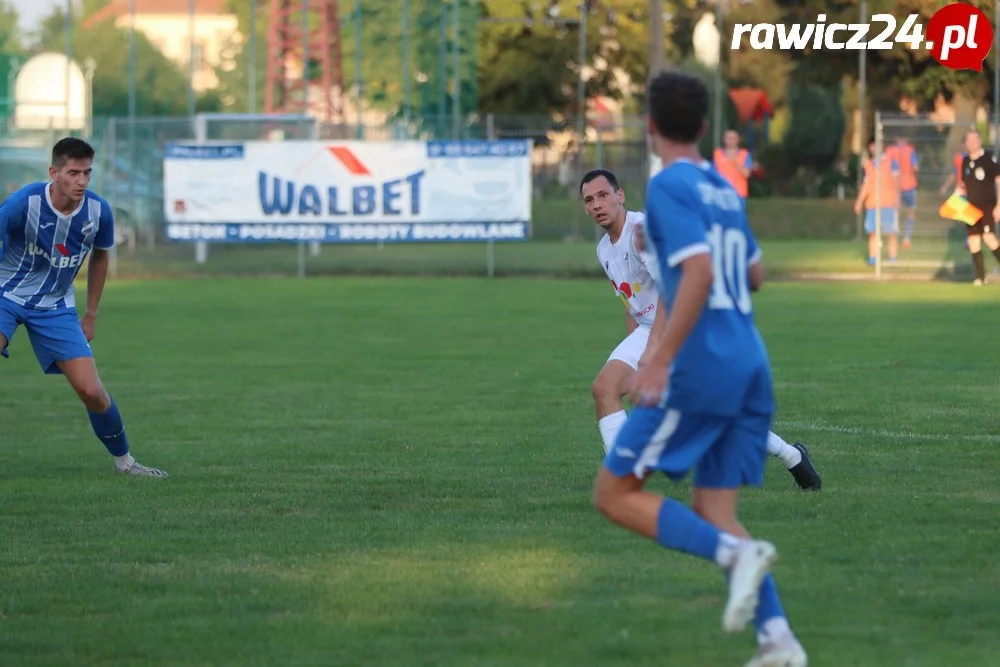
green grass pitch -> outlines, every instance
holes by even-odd
[[[90,430],[84,411],[61,378],[42,376],[21,329],[0,372],[0,666],[266,666],[739,666],[755,650],[752,632],[732,638],[720,630],[725,581],[714,566],[656,546],[607,523],[590,507],[590,490],[603,452],[592,411],[590,382],[624,332],[624,312],[605,280],[374,278],[261,279],[115,281],[107,290],[94,345],[105,382],[121,407],[137,460],[169,471],[169,480],[119,478]],[[821,493],[800,493],[778,461],[769,461],[766,485],[745,493],[741,516],[753,534],[774,541],[783,558],[774,569],[788,614],[814,666],[935,667],[996,665],[1000,587],[998,368],[1000,317],[995,290],[962,284],[770,284],[756,297],[758,322],[771,353],[779,405],[775,431],[809,445],[825,483]],[[689,488],[657,478],[650,486],[685,499]]]

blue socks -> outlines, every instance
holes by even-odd
[[[907,219],[905,225],[905,234],[904,238],[908,240],[911,238],[915,227],[915,220],[911,219]]]
[[[661,506],[657,521],[657,542],[663,547],[693,555],[714,562],[718,562],[717,557],[721,547],[727,547],[727,540],[735,545],[737,541],[703,519],[687,506],[673,499],[666,498]],[[765,624],[775,618],[785,618],[774,579],[771,574],[767,574],[761,584],[758,604],[754,620],[757,631],[762,633]]]
[[[113,399],[110,406],[104,413],[93,413],[88,410],[88,414],[94,432],[104,445],[112,456],[118,457],[126,455],[129,451],[125,428],[121,416]]]
[[[758,633],[763,632],[764,624],[774,618],[785,618],[785,614],[782,607],[778,594],[776,585],[772,574],[767,574],[762,581],[759,591],[759,602],[756,610],[754,622]]]
[[[687,506],[673,499],[665,498],[661,506],[657,521],[657,542],[665,548],[680,551],[714,562],[720,541],[721,531],[703,519]]]

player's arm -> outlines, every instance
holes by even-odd
[[[861,214],[863,203],[868,196],[871,185],[867,175],[863,180],[854,204],[854,210],[856,214]]]
[[[634,332],[638,326],[638,324],[630,312],[626,312],[626,323],[627,333],[630,334]]]
[[[25,223],[25,208],[23,205],[23,200],[14,192],[0,203],[0,259],[3,259],[4,249],[7,243],[8,236],[18,231],[23,231]]]
[[[666,319],[662,334],[655,339],[651,339],[650,363],[664,367],[668,367],[696,324],[706,305],[713,281],[713,272],[710,252],[707,246],[680,262],[681,276],[675,297],[673,310],[670,317]]]
[[[85,318],[92,321],[96,319],[106,283],[110,259],[109,252],[114,245],[114,218],[109,206],[103,204],[99,226],[88,267],[87,286],[87,301]]]
[[[940,189],[940,193],[942,196],[945,195],[955,182],[955,174],[950,172],[942,185]]]
[[[759,291],[765,280],[765,272],[762,260],[762,252],[757,244],[752,232],[748,228],[747,232],[748,246],[748,264],[749,284],[751,292],[755,292]]]

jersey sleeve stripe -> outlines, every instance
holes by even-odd
[[[762,260],[762,255],[763,255],[762,251],[759,247],[749,259],[748,265],[752,266],[758,263]]]
[[[712,252],[709,244],[702,242],[698,242],[677,250],[667,258],[667,265],[672,269],[687,259],[694,256]]]

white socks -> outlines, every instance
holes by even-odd
[[[728,533],[720,532],[718,544],[715,556],[715,562],[721,567],[726,570],[730,569],[734,564],[737,553],[746,540],[738,538]]]
[[[613,448],[616,438],[620,430],[627,420],[627,414],[623,409],[599,419],[598,425],[604,444],[606,455]]]
[[[775,433],[768,431],[767,448],[768,454],[775,456],[781,459],[788,469],[793,468],[801,462],[802,458],[801,452],[796,448],[791,446]]]
[[[770,643],[777,644],[789,641],[794,641],[794,637],[786,617],[774,617],[765,622],[760,632],[757,633],[758,644],[761,645]]]
[[[125,470],[135,463],[135,460],[129,452],[124,455],[119,457],[117,456],[113,457],[115,461],[116,466],[118,470]]]

